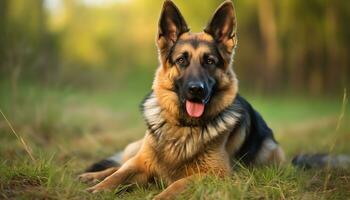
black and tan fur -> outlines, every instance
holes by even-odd
[[[157,70],[151,91],[142,104],[141,109],[148,128],[144,138],[127,146],[117,159],[121,165],[108,168],[102,171],[85,173],[80,176],[83,181],[104,180],[87,190],[91,192],[113,189],[122,184],[131,183],[145,184],[154,178],[162,179],[169,185],[164,191],[154,198],[158,199],[167,199],[184,190],[188,182],[206,174],[210,174],[222,177],[231,175],[233,162],[237,160],[249,165],[280,163],[284,160],[284,153],[275,140],[271,131],[262,118],[251,106],[247,101],[238,94],[238,82],[232,67],[233,55],[237,43],[235,10],[231,1],[225,1],[217,10],[208,25],[203,32],[195,33],[190,32],[185,21],[174,3],[168,0],[164,2],[159,24],[159,32],[157,37],[160,65]],[[200,98],[194,97],[192,101],[200,101],[205,103],[205,110],[202,116],[198,118],[191,117],[185,112],[184,102],[189,95],[185,92],[188,82],[200,82],[203,87]]]

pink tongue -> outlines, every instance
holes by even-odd
[[[199,117],[203,114],[205,105],[201,103],[197,103],[191,102],[187,100],[186,103],[186,109],[189,116],[194,117]]]

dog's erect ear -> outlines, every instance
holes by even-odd
[[[219,6],[216,11],[212,18],[208,24],[204,31],[205,32],[213,36],[214,39],[219,43],[224,43],[229,42],[229,40],[235,39],[236,29],[236,19],[235,12],[233,4],[231,0],[227,0]]]
[[[160,17],[158,26],[158,35],[157,40],[158,48],[163,51],[165,50],[169,50],[175,43],[180,35],[185,32],[188,32],[189,30],[185,21],[179,10],[173,2],[169,0],[166,0],[163,5],[162,11]]]

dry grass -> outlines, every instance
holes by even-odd
[[[0,120],[0,132],[1,136],[0,145],[0,199],[112,199],[116,198],[129,199],[151,199],[153,195],[159,192],[163,186],[150,185],[143,187],[136,187],[133,191],[116,195],[112,193],[90,194],[83,191],[88,186],[78,182],[75,178],[87,165],[110,154],[143,135],[144,127],[142,120],[138,112],[138,103],[141,99],[139,92],[118,91],[124,94],[125,99],[96,92],[95,94],[51,88],[45,90],[39,87],[19,89],[16,95],[19,99],[12,101],[11,96],[4,96],[11,92],[5,87],[1,89],[0,107],[4,109],[2,113],[4,118]],[[329,169],[319,170],[301,170],[288,165],[283,167],[251,168],[237,167],[236,172],[233,176],[223,180],[219,180],[214,177],[207,177],[193,185],[179,198],[185,199],[350,199],[350,171]],[[319,152],[350,153],[350,135],[349,110],[346,106],[347,99],[345,95],[342,103],[336,99],[332,100],[296,99],[292,101],[285,101],[278,98],[263,99],[252,98],[255,106],[267,119],[276,132],[277,138],[285,149],[289,158],[296,154],[306,152]],[[11,102],[17,102],[14,107]]]

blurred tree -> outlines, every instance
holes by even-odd
[[[1,17],[0,23],[1,27],[0,36],[0,48],[2,58],[0,62],[2,74],[11,74],[13,81],[16,82],[21,73],[27,78],[35,78],[46,82],[50,78],[48,73],[55,72],[54,68],[57,60],[55,58],[57,54],[55,51],[56,47],[51,45],[54,40],[51,33],[48,32],[46,25],[47,21],[46,12],[44,8],[44,1],[42,0],[30,1],[13,0],[9,1],[1,1],[0,9]]]
[[[45,83],[54,78],[62,82],[70,81],[77,82],[84,80],[101,83],[98,74],[102,77],[110,76],[110,80],[127,77],[135,71],[139,71],[153,73],[157,63],[155,39],[159,14],[163,0],[105,0],[97,1],[75,0],[37,0],[33,1],[11,0],[1,0],[0,5],[0,68],[2,76],[10,74],[14,83],[21,77],[38,79]],[[350,29],[348,25],[350,17],[350,0],[251,0],[249,1],[235,1],[238,23],[238,33],[239,41],[234,66],[240,78],[242,86],[254,90],[268,92],[283,90],[308,91],[313,94],[322,94],[342,91],[344,87],[349,87],[350,65],[349,55],[350,49]],[[199,0],[183,1],[175,0],[194,33],[202,30],[221,0]],[[49,9],[44,4],[54,5]]]
[[[2,0],[4,1],[0,1],[0,73],[4,67],[5,57],[6,41],[5,36],[7,28],[7,11],[8,1],[6,0]]]
[[[269,90],[276,89],[276,85],[279,83],[280,73],[280,57],[281,51],[279,45],[277,33],[275,13],[275,6],[273,0],[261,0],[256,4],[258,5],[259,21],[260,28],[261,32],[262,40],[264,47],[263,52],[264,50],[266,60],[265,65],[266,66],[264,70],[263,77],[263,82],[265,86],[264,89]]]

